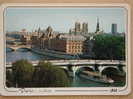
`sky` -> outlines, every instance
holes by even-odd
[[[6,8],[4,15],[5,29],[7,31],[22,31],[20,30],[25,29],[28,31],[34,31],[34,30],[39,28],[40,27],[41,29],[45,29],[49,26],[51,26],[52,27],[54,31],[65,32],[69,32],[70,27],[71,28],[74,28],[75,22],[79,22],[82,24],[83,22],[87,22],[88,24],[88,31],[91,32],[95,32],[96,28],[97,18],[99,18],[100,28],[102,30],[103,30],[108,33],[109,32],[111,32],[111,25],[112,23],[116,23],[117,25],[117,31],[120,32],[125,32],[126,16],[126,10],[123,8],[77,8],[54,8],[32,8],[24,7],[26,8],[21,7],[15,8],[11,7],[13,8],[8,7],[10,8]]]

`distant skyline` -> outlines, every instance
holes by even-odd
[[[54,31],[65,32],[69,32],[70,27],[71,28],[74,28],[75,24],[75,22],[79,22],[82,24],[83,22],[87,22],[88,24],[88,31],[91,32],[95,32],[96,28],[97,18],[99,18],[100,28],[100,29],[105,31],[106,33],[111,32],[111,27],[112,23],[118,24],[117,25],[117,31],[120,32],[125,32],[126,28],[125,29],[126,19],[126,12],[124,8],[27,8],[29,7],[25,8],[20,7],[16,8],[7,8],[5,11],[4,18],[5,24],[5,31],[21,31],[23,28],[27,30],[28,31],[34,31],[40,27],[41,29],[45,29],[49,26],[51,26],[52,27]]]

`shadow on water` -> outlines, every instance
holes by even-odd
[[[111,85],[109,84],[104,84],[95,82],[84,78],[80,77],[76,75],[75,78],[74,78],[70,80],[71,82],[71,86],[76,87],[107,87]]]
[[[110,84],[105,83],[107,84],[104,83],[101,83],[93,81],[80,77],[76,75],[73,79],[71,78],[70,77],[71,86],[74,87],[123,87],[125,84],[125,82],[117,82]]]
[[[14,51],[10,48],[6,48],[6,53]]]
[[[15,51],[25,52],[32,51],[30,49],[26,48],[21,48]]]

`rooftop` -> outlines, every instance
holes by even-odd
[[[83,41],[87,39],[83,36],[81,35],[68,34],[63,34],[65,35],[60,35],[60,39],[70,40]]]

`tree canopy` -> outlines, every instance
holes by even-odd
[[[109,59],[114,60],[112,59],[124,60],[125,58],[125,37],[120,35],[104,34],[100,34],[95,36],[94,35],[93,47],[92,49],[95,55],[94,57],[97,59]]]
[[[32,75],[34,71],[34,69],[31,63],[30,63],[26,60],[19,60],[15,62],[12,64],[12,69],[13,73],[14,83],[16,87],[30,87],[32,78]]]
[[[65,87],[69,86],[69,80],[67,76],[64,71],[57,66],[53,66],[51,63],[47,62],[40,62],[38,65],[38,69],[36,71],[34,75],[34,78],[33,79],[36,85],[38,85],[35,87]]]
[[[9,74],[7,71],[8,76],[6,77],[8,78],[7,82],[7,86],[10,87],[14,85],[14,87],[23,87],[21,88],[26,87],[65,87],[70,86],[70,84],[69,79],[67,75],[64,71],[64,70],[60,68],[57,66],[52,65],[50,62],[43,62],[43,61],[38,63],[38,65],[33,67],[31,63],[30,63],[26,60],[19,60],[15,62],[11,65],[13,66],[12,69],[13,81],[9,79]],[[15,83],[12,85],[10,84]]]

